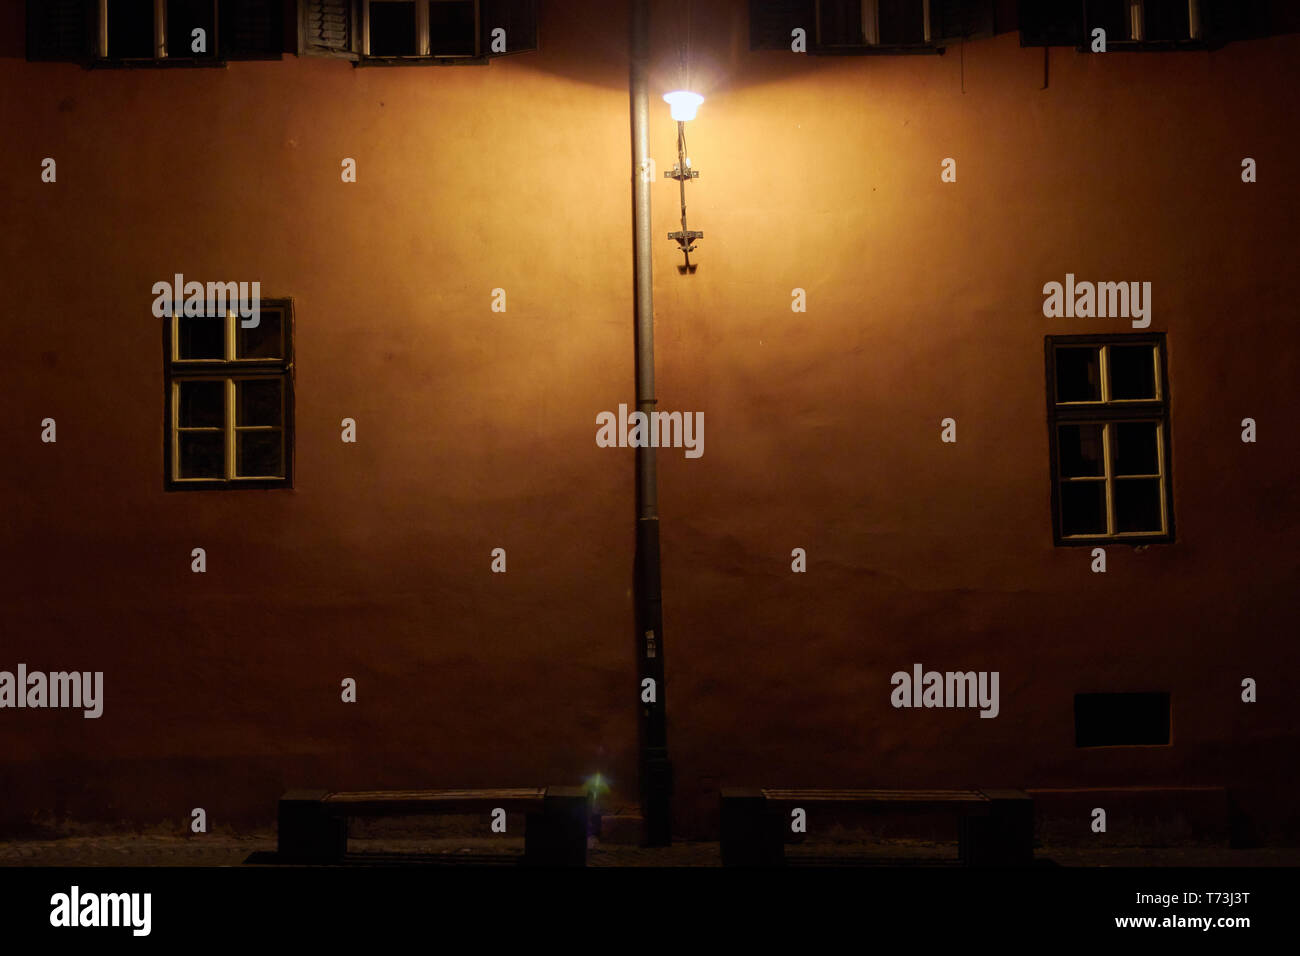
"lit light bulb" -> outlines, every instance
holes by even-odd
[[[704,98],[699,94],[683,90],[678,90],[664,94],[663,99],[670,105],[672,118],[677,121],[688,121],[694,119],[699,105],[703,102]]]

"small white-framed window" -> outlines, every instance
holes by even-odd
[[[1047,340],[1048,410],[1054,534],[1057,544],[1168,541],[1173,539],[1168,392],[1165,370],[1163,334],[1134,336],[1049,336]]]
[[[212,488],[292,486],[293,418],[292,311],[290,300],[262,300],[258,325],[248,328],[233,310],[224,316],[169,316],[165,392],[165,486],[170,490]]]

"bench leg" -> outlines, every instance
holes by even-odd
[[[720,820],[722,865],[727,866],[778,866],[784,863],[784,846],[781,832],[768,812],[765,798],[760,790],[745,788],[724,788],[721,795],[721,811]]]
[[[541,813],[528,814],[525,831],[525,845],[524,864],[531,866],[586,866],[590,800],[586,789],[578,787],[547,787]]]
[[[960,857],[963,864],[970,866],[1029,866],[1033,861],[1034,817],[1032,797],[1022,791],[1010,790],[984,790],[984,795],[990,799],[991,811],[988,816],[963,818],[960,824]]]
[[[329,791],[317,790],[297,790],[288,792],[280,798],[278,813],[278,858],[280,862],[304,864],[327,864],[341,861],[346,851],[347,837],[347,819],[329,814],[323,800]]]

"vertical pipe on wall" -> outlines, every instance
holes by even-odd
[[[635,576],[636,649],[638,664],[638,690],[639,783],[647,846],[670,845],[672,776],[667,745],[657,491],[656,450],[650,446],[636,449],[636,494],[637,506]],[[633,162],[633,192],[636,382],[637,410],[648,416],[655,410],[654,357],[654,323],[651,256],[650,163],[648,140],[648,0],[632,0],[630,86],[630,113]],[[648,688],[653,687],[653,702],[647,700]]]

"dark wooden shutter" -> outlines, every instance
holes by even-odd
[[[538,50],[538,28],[536,0],[480,0],[479,14],[480,22],[480,52],[487,56],[498,56]],[[496,28],[505,29],[507,47],[504,54],[491,52],[491,33]]]
[[[302,13],[301,29],[302,33],[301,52],[310,54],[343,56],[352,59],[356,58],[357,13],[360,3],[355,0],[304,0],[301,7]]]
[[[816,40],[814,0],[750,0],[749,6],[750,20],[750,50],[781,50],[789,52],[793,41],[791,34],[796,27],[804,29],[810,47]]]
[[[997,29],[996,0],[931,0],[930,7],[931,43],[943,44],[963,39],[993,36]]]
[[[1237,40],[1243,40],[1283,34],[1300,32],[1300,5],[1293,0],[1202,0],[1202,20],[1207,41],[1215,45]]]
[[[1079,46],[1085,42],[1084,23],[1084,5],[1082,0],[1020,0],[1018,12],[1021,46]]]
[[[283,29],[284,21],[284,8],[281,0],[220,0],[220,28],[219,35],[222,57],[229,59],[279,59],[284,49]]]
[[[94,16],[90,0],[27,0],[27,59],[34,61],[81,61],[91,57]]]

